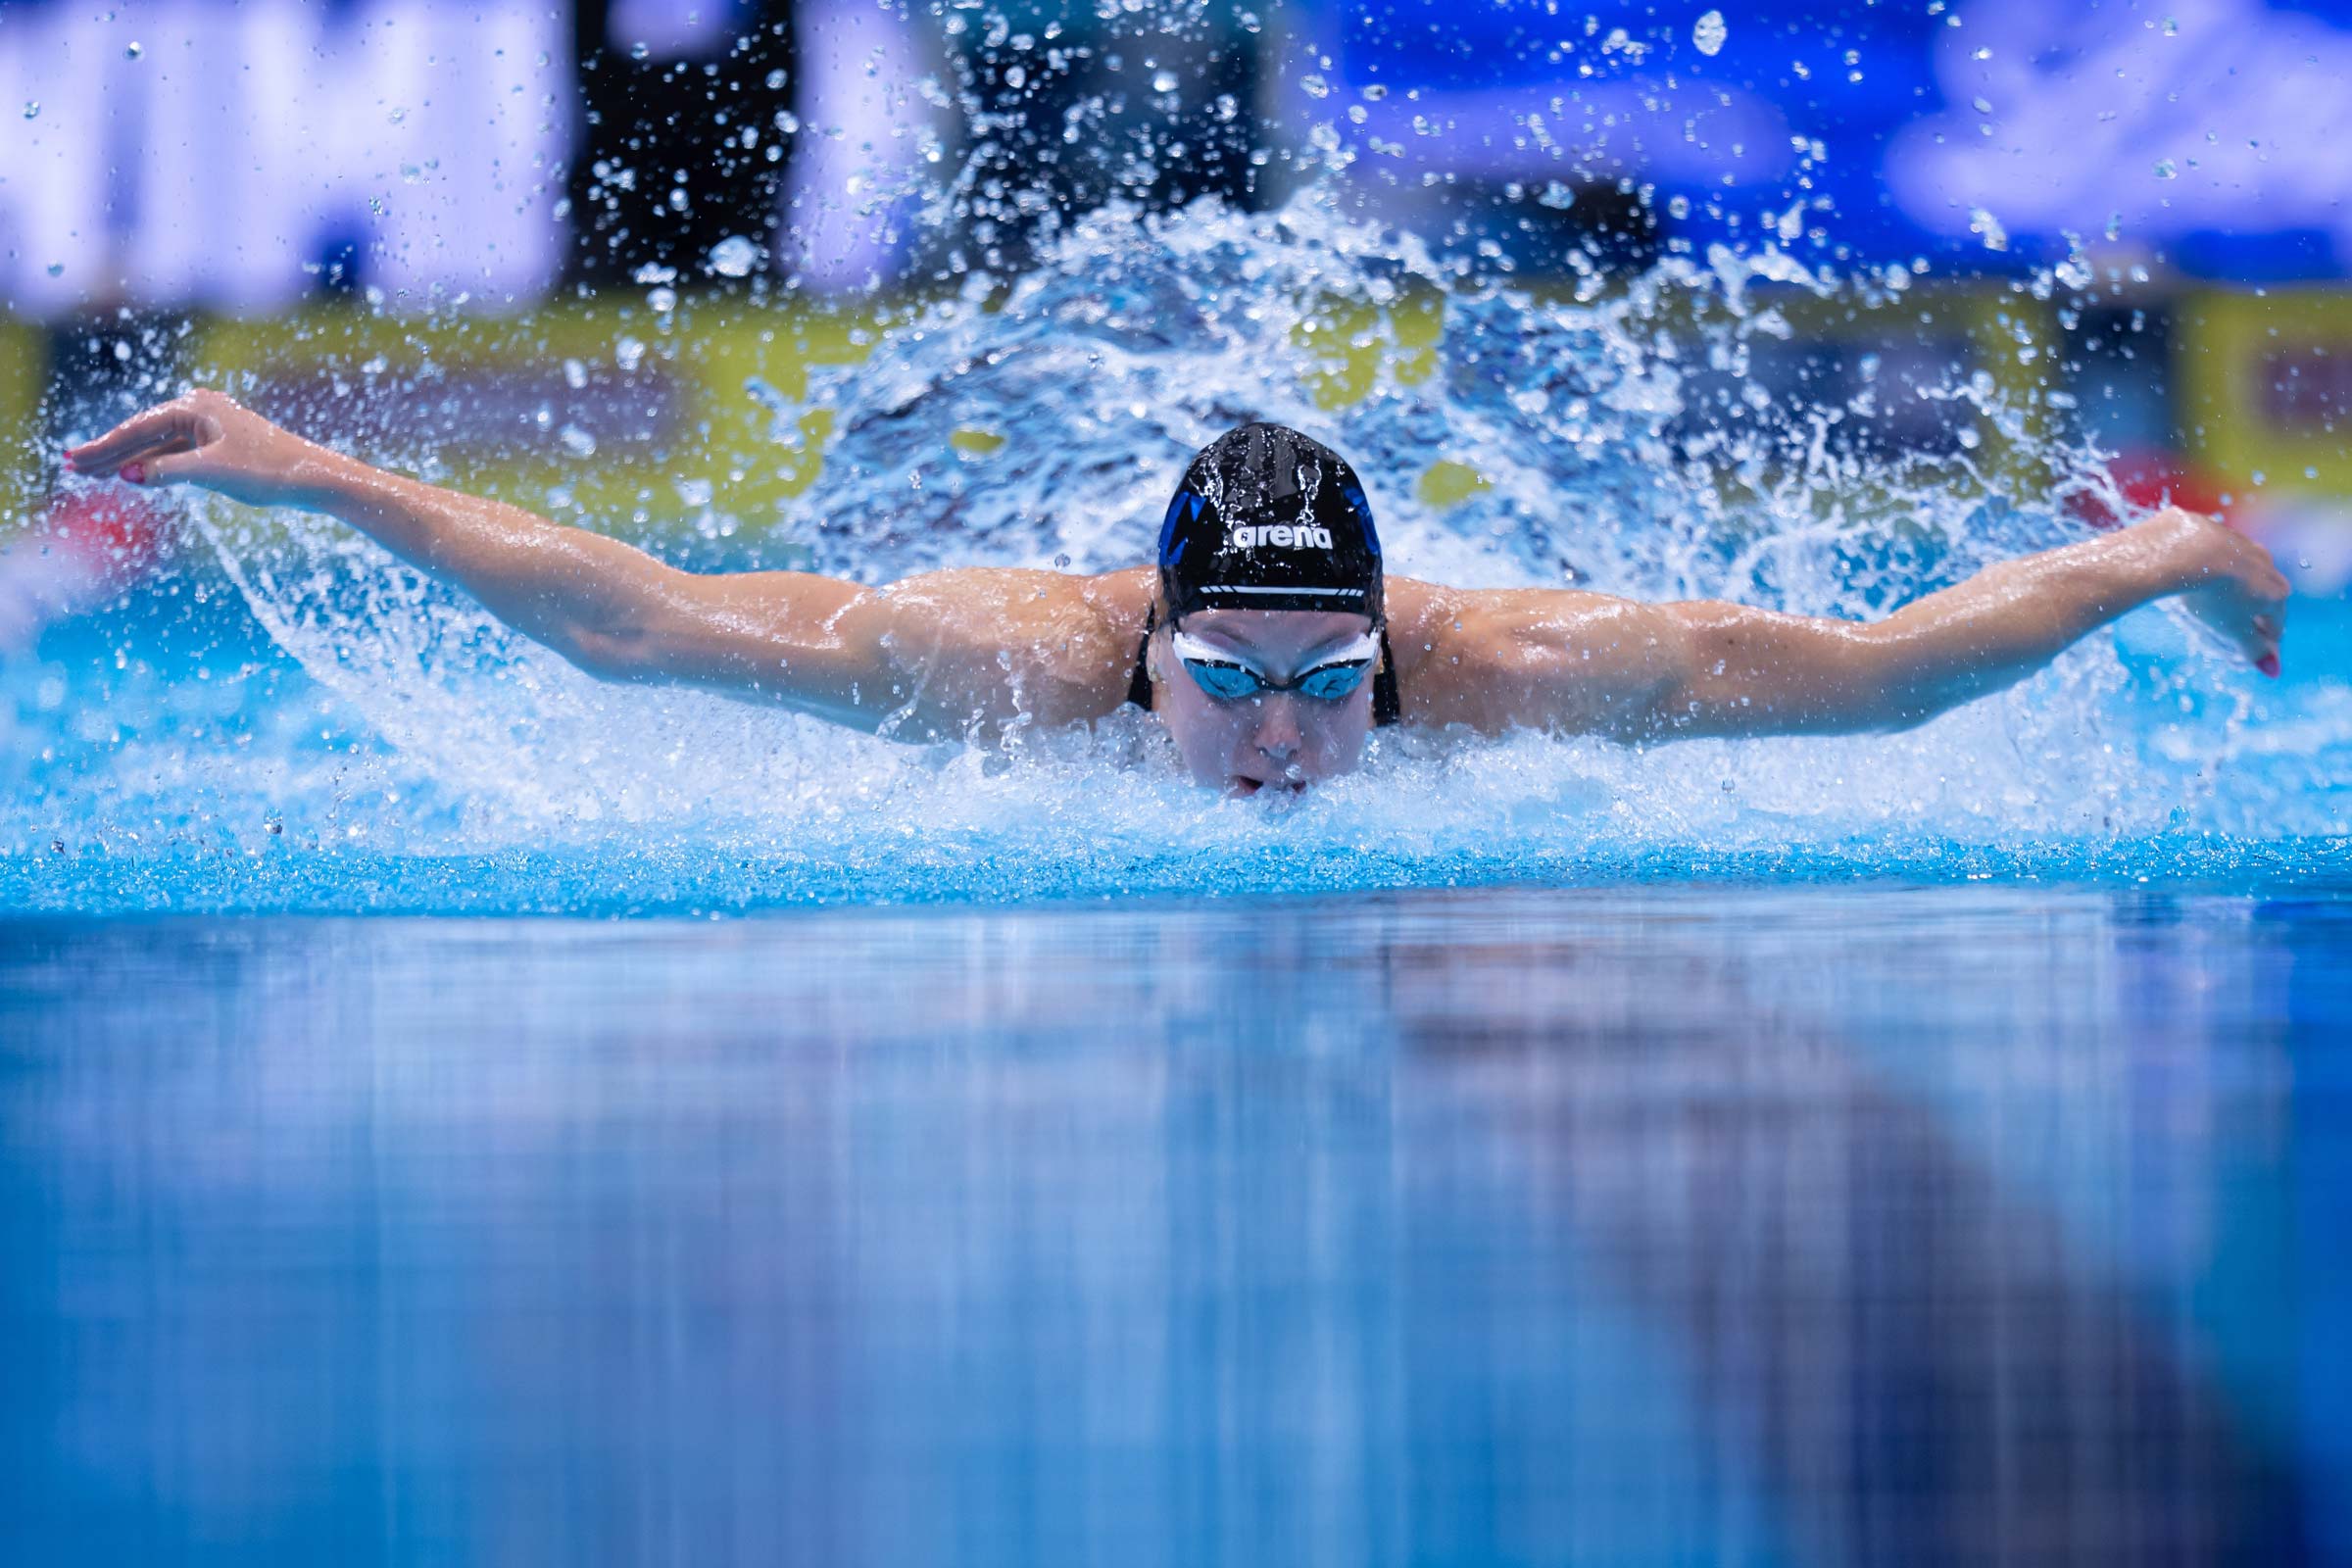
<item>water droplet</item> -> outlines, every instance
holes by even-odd
[[[30,121],[38,118],[41,106],[37,101],[26,101],[24,110],[24,119]]]
[[[1714,56],[1723,48],[1728,36],[1728,27],[1720,10],[1710,10],[1698,18],[1693,25],[1692,42],[1702,55]]]
[[[614,346],[615,365],[624,372],[632,372],[638,368],[646,351],[646,343],[634,337],[625,335],[616,340]]]
[[[135,60],[141,58],[143,51],[142,45],[134,39],[125,46],[124,55],[126,59]]]
[[[1160,93],[1170,93],[1176,91],[1179,85],[1179,78],[1173,71],[1162,70],[1155,73],[1152,78],[1153,91]]]
[[[2160,160],[2154,166],[2154,173],[2157,178],[2170,180],[2177,177],[2177,168],[2174,161],[2168,158]]]
[[[760,258],[759,246],[749,238],[732,234],[720,240],[709,253],[708,266],[711,271],[725,277],[743,277],[749,275],[757,267]]]
[[[1319,99],[1326,97],[1330,91],[1329,83],[1318,74],[1311,74],[1301,78],[1300,85],[1310,96]]]
[[[1072,558],[1066,553],[1058,553],[1054,559],[1053,564],[1055,568],[1061,570],[1068,570],[1072,564]]]
[[[47,275],[54,277],[61,276],[64,270],[63,264],[58,262],[52,262],[46,266]]]
[[[559,440],[565,450],[574,456],[584,459],[593,456],[597,450],[597,443],[593,435],[574,424],[567,423],[559,431]]]

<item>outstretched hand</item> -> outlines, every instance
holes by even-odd
[[[2280,672],[2279,649],[2290,586],[2266,548],[2236,531],[2198,514],[2175,509],[2140,526],[2159,531],[2179,574],[2182,604],[2198,618],[2226,638],[2265,674],[2276,676]]]
[[[115,477],[138,485],[191,483],[255,506],[300,504],[302,480],[315,461],[332,456],[212,389],[199,389],[129,417],[97,439],[65,452],[69,469],[95,478]]]

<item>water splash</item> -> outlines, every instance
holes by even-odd
[[[1673,876],[2344,878],[2352,691],[2336,679],[2261,692],[2162,611],[2133,615],[2025,687],[1900,736],[1628,749],[1587,740],[1381,735],[1366,769],[1295,802],[1225,802],[1185,784],[1152,721],[1129,711],[1083,733],[1019,733],[1004,751],[899,747],[698,693],[601,686],[338,525],[196,501],[189,516],[235,594],[199,616],[194,657],[162,652],[179,584],[128,616],[0,672],[13,790],[0,818],[0,906],[58,907],[736,908],[817,900],[1049,897]],[[1580,583],[1642,597],[1726,597],[1816,613],[1873,615],[1999,559],[2081,535],[2080,503],[2124,511],[2091,450],[2051,421],[2039,388],[1979,370],[1947,382],[1864,373],[1836,398],[1775,390],[1758,367],[1794,336],[1790,314],[1906,309],[1906,273],[1832,273],[1777,246],[1669,258],[1627,279],[1569,250],[1558,284],[1527,285],[1473,248],[1442,247],[1365,214],[1335,174],[1259,213],[1205,199],[1156,214],[1118,199],[1053,228],[1017,275],[982,275],[892,324],[863,363],[814,372],[805,398],[748,386],[790,445],[818,412],[832,419],[820,477],[794,506],[786,541],[811,565],[870,581],[970,562],[1108,570],[1142,560],[1183,459],[1232,423],[1263,417],[1302,426],[1348,453],[1371,490],[1395,571],[1471,585]],[[1887,431],[1926,416],[1951,437],[1922,448]],[[239,612],[267,639],[238,647]]]

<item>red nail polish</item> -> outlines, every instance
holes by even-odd
[[[119,476],[127,482],[139,484],[144,482],[144,466],[138,463],[125,464],[121,469]]]
[[[2275,678],[2280,676],[2281,668],[2279,658],[2275,654],[2269,654],[2257,661],[2256,667],[2266,675]]]

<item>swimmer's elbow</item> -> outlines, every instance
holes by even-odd
[[[546,644],[574,666],[602,682],[616,684],[647,684],[668,679],[671,672],[652,640],[640,634],[569,629],[541,638]]]

